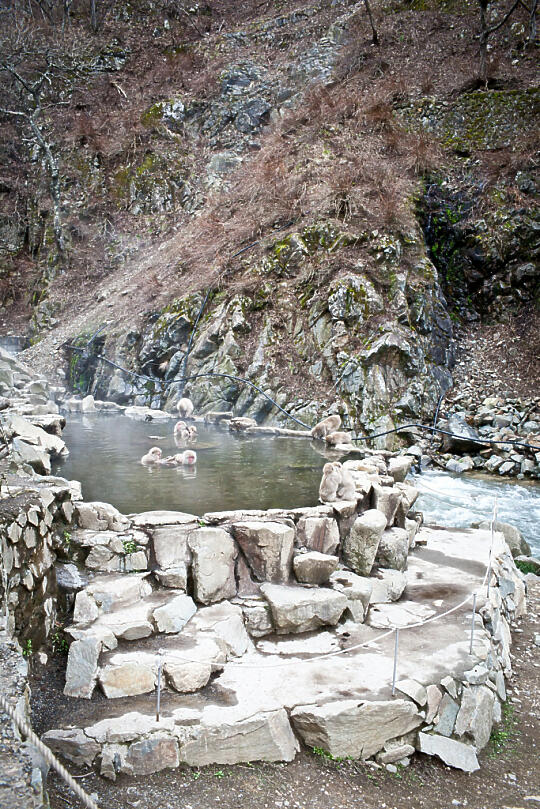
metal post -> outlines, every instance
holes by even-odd
[[[158,668],[157,691],[156,714],[156,722],[159,722],[160,716],[160,708],[161,686],[161,679],[163,662],[163,658],[164,650],[160,649],[158,652]]]
[[[496,497],[494,505],[491,523],[491,540],[487,573],[487,595],[489,598],[490,590],[490,585],[492,565],[492,561],[494,541],[494,525],[495,525],[498,507],[498,502]]]
[[[469,654],[472,655],[473,651],[474,630],[475,624],[476,604],[477,596],[476,591],[473,595],[473,599],[472,618],[471,626],[470,643]]]
[[[399,644],[399,628],[396,628],[395,633],[394,661],[393,669],[392,690],[392,696],[396,695],[395,694],[395,686],[396,680],[397,664]]]

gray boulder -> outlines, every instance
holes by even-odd
[[[382,535],[379,544],[375,561],[378,566],[402,571],[406,570],[409,547],[409,537],[407,531],[401,528],[388,528]]]
[[[396,699],[392,701],[378,702],[360,702],[353,700],[345,700],[326,704],[322,706],[298,706],[292,711],[291,716],[294,727],[306,745],[323,749],[333,756],[348,756],[365,759],[381,751],[388,740],[405,734],[422,724],[422,715],[418,713],[415,705],[407,700]]]
[[[375,509],[370,509],[356,519],[353,524],[349,535],[344,539],[343,546],[344,561],[355,572],[360,575],[368,576],[374,564],[381,537],[387,525],[387,518],[383,513]]]
[[[261,591],[271,607],[273,623],[278,634],[307,632],[325,625],[336,625],[339,619],[347,606],[347,600],[344,595],[329,589],[318,589],[270,584],[266,583],[261,586]]]
[[[194,595],[198,602],[207,604],[236,596],[237,589],[236,585],[234,561],[237,555],[237,551],[234,541],[228,532],[220,528],[214,527],[201,527],[189,534],[188,544],[193,556],[192,568]]]
[[[236,523],[232,526],[235,539],[239,544],[256,579],[260,581],[283,583],[289,580],[293,553],[295,531],[292,527],[277,522],[247,521],[240,523]]]
[[[315,584],[322,584],[328,581],[331,575],[337,568],[339,561],[338,557],[325,554],[314,551],[295,556],[293,562],[294,573],[299,582]]]

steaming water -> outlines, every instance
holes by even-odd
[[[140,464],[140,458],[152,446],[160,446],[164,456],[177,452],[172,435],[174,420],[160,424],[140,422],[118,415],[96,415],[92,416],[71,416],[63,435],[70,450],[69,458],[57,465],[55,471],[65,477],[81,481],[84,499],[110,502],[124,513],[161,509],[186,511],[200,516],[205,512],[244,508],[289,508],[316,505],[322,468],[327,459],[320,454],[321,443],[285,437],[252,437],[230,433],[212,426],[198,425],[199,436],[195,448],[198,459],[195,469],[158,467],[148,469]],[[540,487],[538,483],[500,482],[493,478],[476,476],[456,477],[440,471],[427,471],[413,480],[421,492],[415,508],[424,512],[425,521],[447,526],[466,527],[476,520],[491,519],[495,498],[498,504],[498,520],[516,524],[532,547],[535,555],[540,555]]]
[[[466,527],[474,521],[491,520],[495,502],[497,502],[497,521],[509,523],[517,527],[531,546],[534,556],[540,556],[540,484],[531,482],[500,482],[490,477],[480,476],[453,476],[441,471],[428,471],[415,477],[413,482],[419,489],[421,493],[413,508],[423,512],[425,522],[434,522],[443,526]]]
[[[325,459],[316,451],[309,440],[281,437],[252,437],[230,433],[215,427],[197,424],[198,440],[192,447],[197,453],[197,467],[150,468],[140,465],[140,458],[153,446],[159,446],[165,456],[182,451],[175,446],[173,438],[174,420],[159,424],[136,421],[120,415],[98,415],[94,416],[71,416],[62,435],[70,451],[69,457],[55,467],[55,473],[81,481],[85,501],[99,500],[111,503],[125,514],[150,510],[177,510],[199,515],[205,512],[244,508],[248,509],[287,508],[317,505],[318,489]]]

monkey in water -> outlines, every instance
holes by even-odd
[[[161,464],[162,460],[162,450],[158,447],[152,447],[148,452],[148,453],[143,456],[140,461],[142,465],[149,466]]]
[[[315,425],[311,431],[311,437],[318,439],[324,439],[327,435],[327,434],[338,430],[341,424],[341,417],[338,415],[331,415]]]
[[[328,446],[333,447],[339,444],[344,444],[348,445],[352,444],[351,437],[349,433],[338,431],[334,431],[336,432],[331,432],[326,435],[324,440],[325,440]]]
[[[195,465],[197,461],[197,457],[196,453],[192,450],[187,449],[182,455],[182,464],[184,465],[191,466]]]
[[[192,402],[189,398],[181,398],[177,404],[177,408],[178,414],[180,418],[188,418],[192,416],[194,410],[194,406]]]

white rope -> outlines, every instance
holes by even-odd
[[[61,776],[71,789],[88,809],[99,809],[98,804],[82,788],[74,779],[68,771],[34,732],[24,718],[16,711],[11,707],[4,697],[0,693],[0,706],[11,718],[19,729],[42,754],[49,765],[53,767],[60,776]]]

